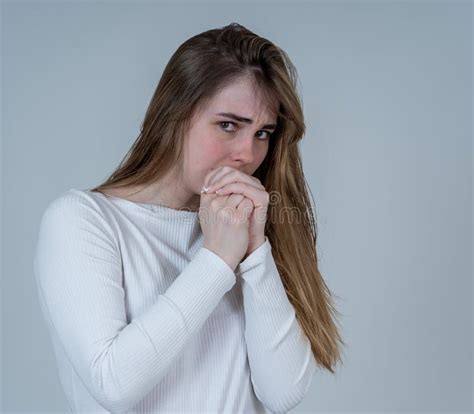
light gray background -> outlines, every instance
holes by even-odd
[[[392,1],[213,3],[142,1],[70,1],[44,2],[2,2],[2,271],[2,405],[4,411],[65,411],[66,405],[58,379],[53,352],[36,296],[32,264],[40,217],[48,204],[66,189],[96,186],[113,171],[136,137],[147,106],[167,60],[183,41],[199,32],[236,21],[270,39],[287,51],[298,70],[308,133],[301,144],[305,172],[315,199],[319,231],[318,246],[322,271],[342,313],[342,334],[347,344],[345,362],[335,375],[321,371],[315,376],[307,397],[293,412],[375,411],[380,412],[471,411],[473,390],[472,245],[472,3],[465,1]]]

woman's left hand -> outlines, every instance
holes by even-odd
[[[265,242],[265,235],[264,233],[269,201],[269,194],[261,183],[257,178],[244,173],[232,167],[225,166],[218,169],[210,178],[206,186],[208,194],[217,190],[219,195],[228,195],[232,193],[236,193],[241,194],[253,201],[254,208],[249,219],[249,242],[248,249],[242,260],[243,260],[261,245]]]

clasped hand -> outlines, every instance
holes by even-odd
[[[249,243],[247,251],[243,259],[244,259],[256,249],[265,242],[265,235],[264,233],[269,201],[269,194],[258,179],[229,166],[223,166],[211,171],[207,176],[202,191],[208,194],[215,193],[221,196],[232,194],[241,194],[251,200],[254,207],[249,219]]]

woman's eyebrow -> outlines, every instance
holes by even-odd
[[[253,120],[251,119],[240,116],[233,113],[229,113],[225,112],[226,113],[218,113],[215,115],[220,115],[225,116],[240,122],[251,124],[253,123]],[[274,124],[267,124],[262,127],[262,128],[269,129],[276,129],[276,125]]]

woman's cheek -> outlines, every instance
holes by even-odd
[[[211,139],[204,145],[203,145],[201,153],[204,153],[204,156],[211,162],[218,162],[225,157],[227,152],[224,144],[215,139]]]

